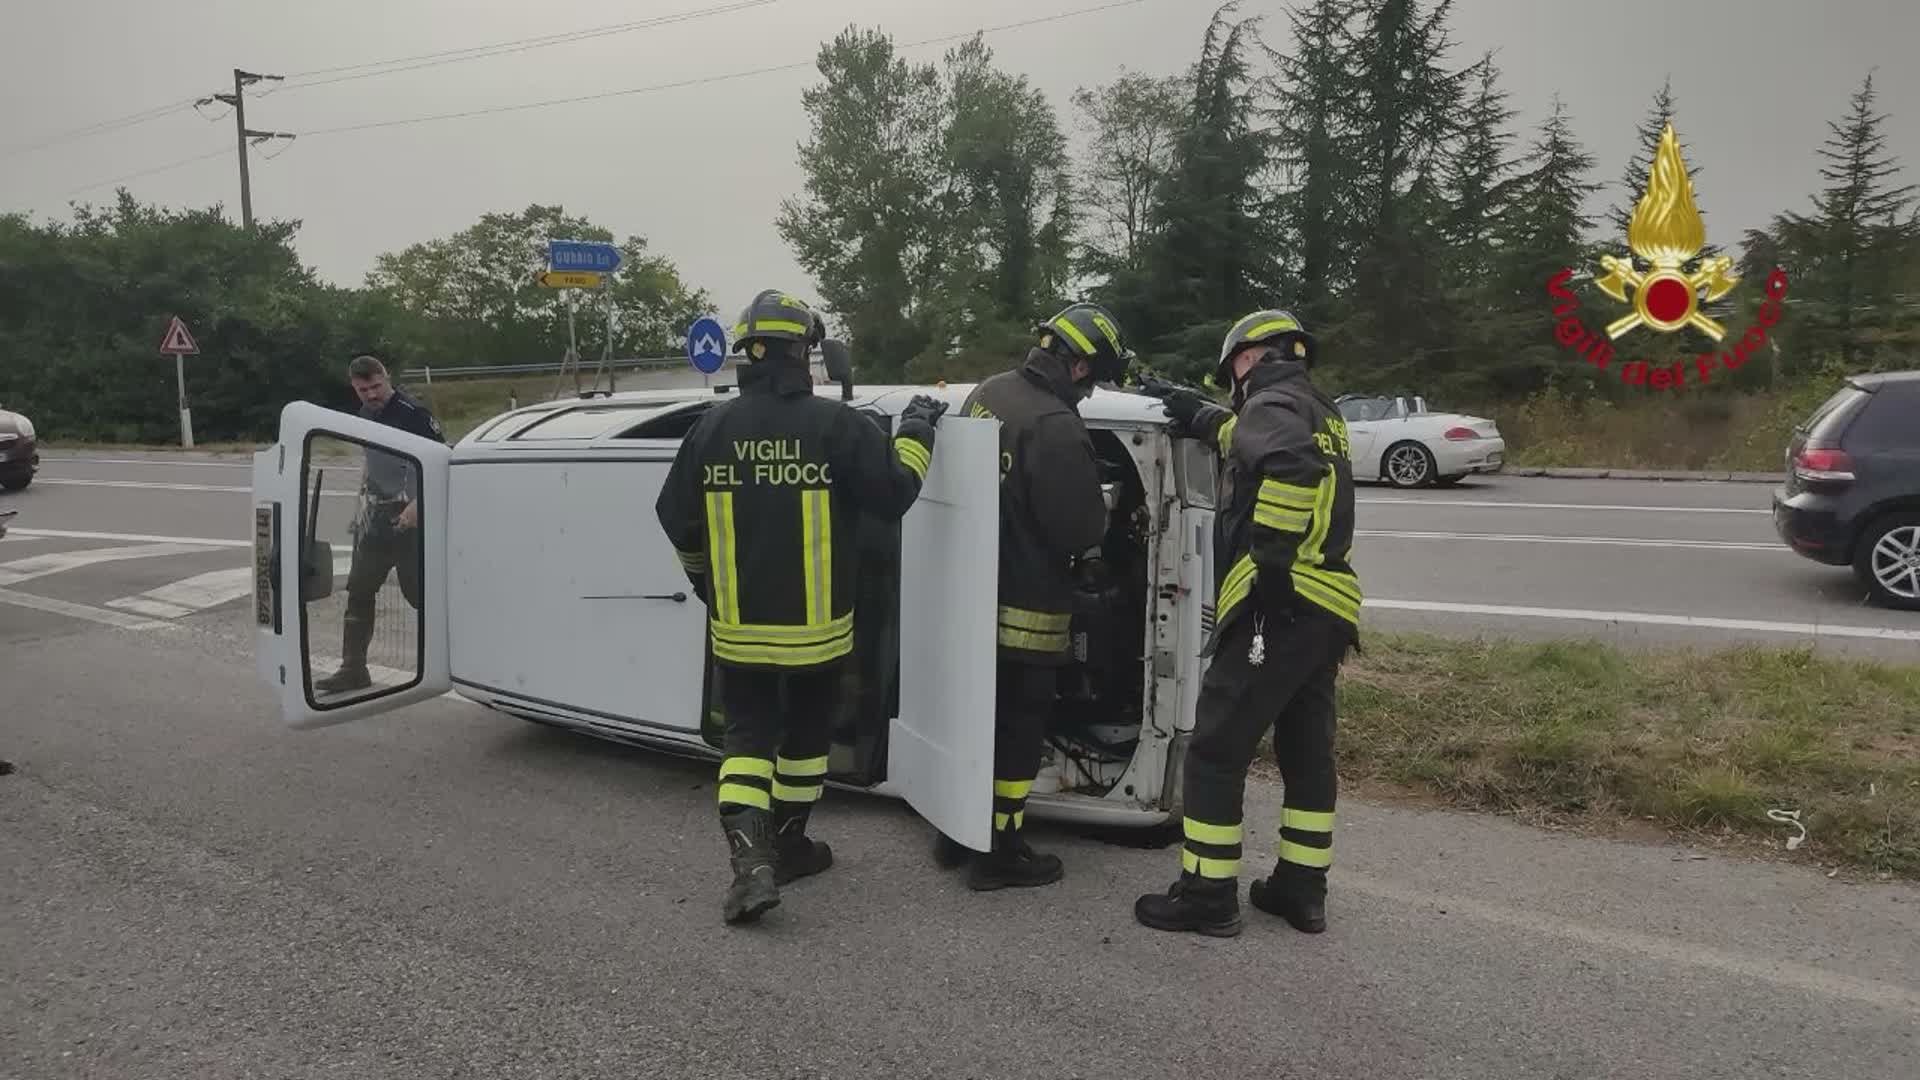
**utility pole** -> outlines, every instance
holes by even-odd
[[[233,94],[215,93],[200,103],[217,100],[231,105],[235,111],[243,225],[250,232],[253,227],[248,149],[249,139],[256,143],[272,139],[294,139],[294,135],[289,133],[251,130],[246,126],[244,110],[244,87],[263,80],[282,81],[282,76],[250,73],[237,68],[233,70],[234,88]]]

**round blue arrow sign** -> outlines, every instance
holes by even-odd
[[[704,374],[714,374],[724,365],[728,345],[725,330],[717,319],[710,317],[702,317],[694,322],[687,331],[686,354],[692,366]]]

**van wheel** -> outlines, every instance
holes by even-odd
[[[1437,471],[1437,465],[1430,451],[1418,442],[1408,441],[1394,444],[1386,451],[1382,465],[1382,474],[1395,488],[1418,488],[1431,482]]]
[[[1863,533],[1857,544],[1853,567],[1857,578],[1868,590],[1874,600],[1881,605],[1902,610],[1920,610],[1920,514],[1891,514],[1873,521]]]

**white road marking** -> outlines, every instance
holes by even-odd
[[[1468,540],[1475,541],[1604,545],[1709,550],[1754,551],[1793,554],[1784,544],[1702,540],[1548,535],[1423,531],[1372,530],[1356,530],[1356,535],[1396,539],[1431,540]]]
[[[42,454],[42,466],[65,463],[134,465],[182,468],[213,468],[252,469],[252,463],[222,462],[192,459],[172,460],[75,457],[55,457]]]
[[[1363,606],[1382,609],[1556,620],[1679,626],[1694,629],[1734,630],[1822,637],[1841,637],[1920,642],[1920,631],[1842,624],[1825,624],[1725,618],[1641,612],[1499,605],[1409,600],[1380,599],[1368,597]]]
[[[81,619],[130,630],[152,630],[170,628],[173,624],[132,614],[0,588],[0,604],[8,604]]]
[[[1387,497],[1357,497],[1356,502],[1360,504],[1400,505],[1419,506],[1428,508],[1471,507],[1506,509],[1539,509],[1657,513],[1754,514],[1771,516],[1771,509],[1637,505],[1516,502],[1489,500],[1430,499]]]
[[[89,549],[44,554],[0,563],[0,586],[9,586],[25,581],[100,563],[181,554],[196,554],[216,549],[210,547],[168,542],[157,542],[131,546]]]
[[[251,595],[253,588],[253,571],[251,566],[207,572],[180,580],[137,595],[109,601],[107,607],[140,612],[159,617],[176,618]]]
[[[59,539],[114,540],[134,542],[190,544],[196,546],[227,548],[252,548],[252,540],[156,535],[113,532],[82,531],[15,528],[9,530],[9,535],[17,533],[24,537]]]

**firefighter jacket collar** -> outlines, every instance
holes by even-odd
[[[1259,392],[1291,382],[1308,382],[1308,373],[1304,365],[1272,348],[1265,348],[1262,356],[1249,370],[1246,376],[1236,382],[1234,396],[1236,405],[1242,404]]]
[[[1070,360],[1036,347],[1030,349],[1021,370],[1025,377],[1041,385],[1077,413],[1078,406],[1084,395],[1081,387],[1071,379]]]
[[[812,375],[805,364],[782,359],[769,358],[751,363],[740,372],[739,386],[742,394],[765,393],[781,397],[790,397],[813,393]]]

